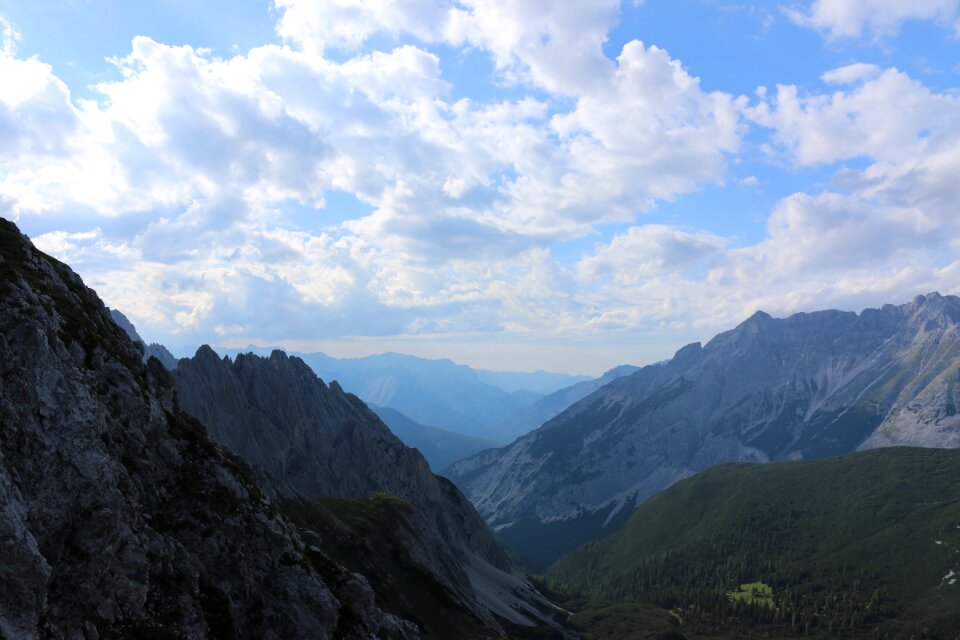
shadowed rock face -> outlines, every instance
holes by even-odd
[[[960,446],[960,385],[960,298],[929,294],[902,306],[889,305],[857,314],[834,311],[800,314],[777,320],[761,312],[703,346],[698,343],[682,348],[670,362],[646,368],[606,385],[509,447],[488,451],[453,465],[444,472],[457,483],[501,537],[528,554],[543,550],[529,540],[546,535],[558,543],[535,559],[545,562],[619,523],[631,509],[654,493],[699,470],[722,462],[812,458],[895,444],[940,447]]]
[[[101,302],[70,269],[36,250],[12,223],[0,219],[0,605],[0,636],[9,638],[180,637],[320,638],[417,637],[415,627],[377,609],[365,579],[341,572],[338,584],[327,583],[305,558],[298,535],[261,494],[245,465],[210,441],[201,425],[177,407],[169,374],[153,360],[142,364],[142,352],[111,319]]]
[[[211,436],[252,464],[264,476],[264,485],[280,499],[332,497],[341,498],[363,498],[382,491],[412,504],[411,525],[400,542],[407,553],[454,595],[456,599],[495,632],[500,630],[494,614],[525,625],[551,614],[551,608],[516,571],[470,503],[449,480],[433,475],[421,453],[404,445],[358,397],[344,392],[336,382],[324,384],[301,359],[276,351],[268,358],[243,353],[234,360],[220,357],[205,345],[190,359],[181,359],[174,374],[178,396],[184,408],[208,426]]]

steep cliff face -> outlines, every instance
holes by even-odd
[[[960,360],[960,299],[931,294],[901,306],[887,306],[858,314],[832,311],[796,315],[781,321],[759,312],[734,330],[721,334],[704,346],[695,343],[679,351],[669,363],[648,367],[608,384],[509,447],[485,452],[454,465],[445,472],[460,486],[502,538],[542,562],[550,562],[565,551],[617,525],[632,508],[656,492],[697,471],[723,462],[810,458],[893,444],[945,447],[960,446],[960,417],[956,408]],[[538,542],[544,535],[552,544]]]
[[[70,269],[36,250],[11,222],[0,220],[0,609],[0,636],[8,638],[216,637],[299,638],[369,637],[380,634],[396,638],[417,637],[415,627],[377,609],[365,579],[328,566],[326,579],[314,568],[296,532],[261,494],[245,465],[210,441],[202,426],[176,406],[170,375],[159,365],[142,363],[142,352],[113,321],[100,301]]]
[[[414,506],[402,514],[409,526],[397,531],[404,554],[425,571],[490,630],[500,632],[496,616],[523,625],[550,618],[553,610],[517,572],[472,506],[448,480],[432,474],[425,459],[416,450],[406,447],[358,397],[344,392],[335,381],[325,385],[302,360],[275,350],[268,359],[250,354],[221,359],[206,345],[191,359],[181,359],[174,374],[178,396],[185,409],[209,426],[211,436],[251,463],[264,477],[267,488],[298,512],[315,511],[316,505],[297,504],[298,500],[325,498],[366,498],[376,492],[384,492]]]

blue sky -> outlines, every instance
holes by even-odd
[[[199,343],[279,345],[346,356],[392,350],[498,369],[549,369],[594,374],[623,362],[642,364],[667,357],[686,342],[707,339],[761,309],[779,315],[830,307],[857,310],[935,290],[957,293],[960,282],[960,102],[960,0],[810,0],[791,2],[559,0],[298,0],[129,3],[119,0],[0,1],[0,215],[16,220],[41,248],[71,264],[104,299],[130,316],[144,336],[188,355]]]

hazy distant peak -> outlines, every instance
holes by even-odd
[[[116,324],[129,336],[132,341],[137,342],[144,343],[143,339],[140,337],[131,321],[121,312],[116,309],[109,309],[111,317]]]

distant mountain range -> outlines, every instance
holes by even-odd
[[[443,471],[458,484],[502,540],[542,567],[583,542],[615,529],[639,503],[675,482],[707,467],[731,461],[765,461],[819,457],[892,444],[956,448],[960,441],[960,298],[933,293],[903,305],[856,312],[824,311],[776,319],[759,312],[732,331],[720,334],[703,347],[698,342],[682,349],[667,363],[649,366],[607,384],[506,448],[484,451]]]
[[[679,482],[642,504],[615,533],[586,545],[559,560],[546,575],[554,588],[598,603],[621,602],[620,618],[640,601],[678,612],[677,637],[787,637],[956,638],[960,621],[960,451],[896,447],[813,461],[781,462],[764,465],[731,464],[715,467]],[[604,640],[625,640],[635,635],[607,633]]]
[[[635,371],[637,367],[622,365],[597,378],[547,372],[503,372],[475,369],[446,360],[432,360],[394,353],[388,353],[357,359],[337,359],[322,353],[293,353],[306,362],[321,379],[337,382],[366,401],[404,443],[421,451],[435,471],[483,450],[506,444],[534,429],[592,391],[612,380]],[[177,361],[163,345],[145,343],[132,323],[119,310],[111,310],[111,315],[133,340],[144,345],[146,359],[154,355],[170,370],[176,369]],[[268,357],[273,350],[250,346],[245,349],[217,349],[218,353],[234,357],[248,352]],[[454,428],[436,426],[413,419],[405,411],[430,419],[447,420]],[[470,435],[479,432],[486,436]]]
[[[177,360],[164,345],[153,343],[147,344],[140,336],[137,332],[134,326],[124,314],[116,309],[109,309],[109,312],[114,322],[123,329],[132,340],[141,344],[144,350],[144,359],[146,360],[152,357],[156,357],[166,369],[171,370],[176,367]]]
[[[637,371],[639,367],[628,365],[622,365],[604,373],[601,377],[578,382],[570,386],[555,391],[538,399],[530,405],[520,409],[506,419],[497,424],[490,434],[502,442],[511,442],[517,438],[530,432],[554,417],[573,404],[611,381]]]
[[[431,360],[403,354],[389,353],[354,359],[337,359],[322,353],[294,353],[309,365],[320,378],[326,381],[334,380],[369,404],[397,411],[417,423],[472,437],[506,444],[519,435],[515,427],[502,427],[514,419],[514,415],[539,400],[543,393],[551,393],[590,378],[541,371],[529,373],[476,370],[447,360]],[[247,352],[268,355],[271,350],[254,347],[243,349],[217,349],[218,353],[233,355]]]
[[[371,405],[370,408],[378,415],[394,434],[408,446],[418,449],[426,459],[434,471],[438,471],[457,461],[468,457],[481,451],[499,446],[496,441],[470,437],[434,427],[419,424],[398,411],[388,408]]]

